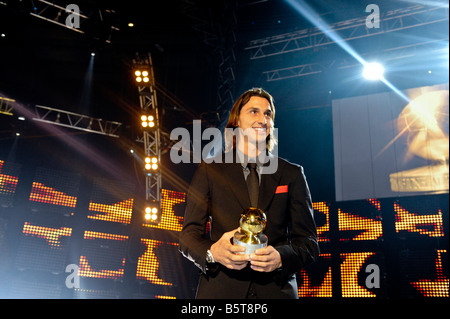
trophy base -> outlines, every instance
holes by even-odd
[[[437,193],[448,192],[449,188],[449,176],[448,165],[443,164],[441,165],[431,165],[398,172],[390,174],[390,178],[391,190],[395,192],[420,192]]]
[[[267,246],[268,240],[267,236],[263,234],[256,235],[257,239],[258,237],[259,243],[249,243],[239,240],[246,236],[242,233],[236,232],[233,238],[233,244],[238,245],[246,248],[246,251],[239,254],[252,254],[258,249],[263,248]]]

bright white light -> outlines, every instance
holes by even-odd
[[[367,63],[348,43],[348,41],[344,41],[344,39],[322,20],[316,12],[307,4],[305,0],[286,0],[296,11],[322,31],[322,32],[332,40],[360,63],[365,66]],[[388,81],[383,77],[381,77],[380,80],[403,99],[409,103],[410,101],[408,97],[400,91]]]
[[[366,63],[363,69],[363,73],[362,74],[365,79],[368,80],[374,81],[375,80],[379,80],[383,79],[384,72],[384,68],[380,63],[376,62],[368,62],[370,63]]]
[[[92,52],[91,55],[93,58],[95,56],[95,52]]]

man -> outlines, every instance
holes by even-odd
[[[180,251],[202,270],[197,290],[196,298],[298,298],[297,285],[295,275],[302,267],[315,261],[319,252],[311,198],[302,167],[276,157],[267,152],[272,150],[276,142],[273,132],[275,109],[272,96],[261,88],[249,90],[242,94],[232,108],[228,122],[225,137],[226,153],[210,161],[201,163],[193,178],[187,197],[187,202],[183,228],[180,234]],[[267,225],[263,233],[269,237],[268,246],[257,250],[248,256],[244,247],[232,244],[233,235],[238,229],[241,211],[255,205],[267,215]],[[253,173],[246,163],[257,163],[256,171],[259,182],[259,191],[252,204],[246,182]],[[210,223],[210,239],[205,234],[208,220]],[[271,171],[263,172],[266,167],[272,167]],[[233,133],[231,137],[226,134]]]

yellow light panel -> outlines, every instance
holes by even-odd
[[[145,280],[151,283],[151,284],[167,286],[171,286],[174,284],[166,281],[158,277],[159,267],[160,269],[160,263],[155,253],[155,249],[159,247],[160,245],[165,244],[173,245],[177,246],[179,244],[173,243],[165,243],[161,241],[154,240],[142,238],[141,242],[146,248],[144,253],[138,259],[136,278],[139,279]]]
[[[145,227],[157,228],[160,229],[181,232],[183,221],[183,217],[175,215],[174,205],[179,204],[185,202],[186,194],[182,192],[179,192],[163,189],[161,191],[161,215],[160,222],[156,225],[148,224],[144,224]]]
[[[85,231],[84,235],[84,239],[105,239],[112,240],[123,241],[128,240],[128,236],[122,235],[113,234],[105,233],[90,231]]]
[[[412,233],[417,233],[431,237],[444,237],[443,222],[442,213],[439,209],[437,214],[420,215],[411,213],[402,207],[398,203],[394,203],[395,219],[395,227],[397,234],[401,231],[406,231]]]
[[[22,231],[25,236],[30,236],[34,237],[43,238],[51,248],[56,249],[61,249],[61,237],[64,236],[71,237],[72,229],[67,227],[55,228],[46,227],[33,225],[29,222],[25,222],[24,226]]]
[[[126,258],[124,256],[121,260],[121,266],[117,269],[96,269],[92,267],[88,260],[87,256],[81,255],[79,263],[79,276],[82,277],[96,278],[111,279],[117,279],[123,277]],[[124,241],[128,240],[128,236],[106,233],[90,231],[85,231],[84,235],[84,239],[87,240],[103,239],[115,241]]]
[[[373,206],[379,211],[381,211],[381,204],[379,200],[375,199],[367,199],[368,202],[372,204],[372,206]]]
[[[353,238],[345,239],[341,238],[340,241],[349,240],[357,241],[366,240],[376,240],[383,236],[382,224],[381,220],[374,219],[348,213],[343,212],[341,209],[338,209],[338,215],[339,231],[363,231],[358,235],[354,236]]]
[[[320,226],[317,227],[317,231],[318,239],[319,242],[329,242],[330,240],[326,234],[324,233],[328,233],[330,229],[329,228],[329,209],[328,205],[324,202],[314,202],[312,203],[314,211],[324,214],[326,218],[326,221],[324,225]]]
[[[313,286],[310,278],[307,273],[305,269],[301,269],[299,274],[302,284],[298,289],[298,294],[300,298],[305,297],[332,298],[332,270],[331,265],[327,271],[324,278],[319,286]],[[319,257],[324,259],[331,260],[331,254],[320,254]]]
[[[92,268],[91,267],[86,256],[80,256],[79,269],[78,273],[80,277],[100,278],[107,279],[115,279],[122,278],[124,273],[125,259],[126,258],[123,258],[122,263],[122,268],[120,268],[116,270],[108,270],[104,269],[96,270]]]
[[[48,187],[41,183],[33,182],[30,196],[29,200],[32,201],[69,207],[76,207],[77,197],[71,196],[64,193],[60,191],[55,190],[54,188]]]
[[[94,214],[86,216],[90,219],[127,224],[130,224],[131,220],[133,205],[133,198],[126,200],[113,204],[106,204],[94,203],[92,200],[89,205],[89,211],[93,211],[102,213],[104,214]]]
[[[12,194],[15,193],[18,181],[18,177],[2,174],[1,173],[4,164],[4,160],[0,160],[0,194],[3,193],[8,193]]]
[[[370,291],[364,287],[359,285],[358,280],[358,273],[363,270],[361,269],[364,264],[369,257],[375,254],[374,252],[359,252],[357,253],[341,253],[341,259],[343,260],[340,267],[341,271],[341,285],[342,297],[376,297],[375,293]]]
[[[176,297],[171,296],[155,295],[155,298],[158,299],[176,299]]]
[[[448,252],[445,250],[437,250],[437,257],[435,261],[436,267],[436,279],[425,279],[410,283],[425,297],[449,297],[449,286],[450,280],[444,274],[442,260],[442,255]]]

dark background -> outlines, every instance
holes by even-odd
[[[236,60],[233,68],[234,80],[231,90],[234,100],[249,87],[260,86],[268,90],[275,98],[277,110],[276,126],[279,130],[279,155],[304,166],[314,199],[331,201],[334,197],[334,181],[331,110],[331,99],[390,90],[385,84],[362,81],[359,68],[338,69],[332,67],[318,74],[269,82],[262,72],[307,63],[329,63],[334,60],[353,58],[336,44],[258,59],[250,60],[249,42],[254,40],[310,28],[312,24],[284,1],[179,1],[172,0],[155,3],[136,1],[82,1],[78,3],[82,13],[89,14],[90,20],[81,24],[84,35],[29,15],[33,10],[30,1],[6,1],[7,5],[0,5],[0,28],[5,37],[0,38],[0,92],[2,96],[12,98],[30,110],[37,104],[122,123],[120,138],[99,137],[67,129],[67,134],[75,135],[107,158],[120,158],[125,167],[132,166],[128,154],[129,148],[139,149],[140,145],[135,142],[140,133],[137,118],[139,107],[138,94],[132,78],[131,61],[137,53],[152,55],[157,86],[168,94],[158,93],[158,105],[162,115],[161,124],[166,133],[179,126],[191,127],[193,116],[205,118],[205,112],[216,112],[218,107],[219,66],[221,48],[233,47]],[[58,162],[71,160],[71,146],[63,139],[49,150],[41,147],[51,134],[42,132],[30,118],[24,123],[18,123],[15,117],[0,115],[1,124],[0,135],[2,156],[9,153],[17,128],[23,130],[17,145],[18,152],[38,146],[32,153],[33,159]],[[446,82],[445,58],[412,48],[411,57],[396,61],[387,72],[387,77],[395,87],[402,89]],[[448,17],[445,21],[349,41],[350,45],[361,55],[401,46],[448,38]],[[369,1],[316,1],[308,2],[319,17],[329,24],[368,16],[364,11]],[[378,1],[381,16],[390,10],[398,10],[418,4],[406,1]],[[191,164],[172,167],[167,154],[163,159],[163,163],[186,181],[190,181]],[[96,52],[89,79],[87,71],[92,52]],[[234,21],[230,21],[230,8],[234,8]],[[220,121],[225,122],[228,114],[222,113]],[[109,31],[112,24],[120,30]],[[130,21],[134,23],[133,29],[127,26]],[[64,13],[59,19],[64,24]]]
[[[234,79],[230,91],[235,99],[248,88],[259,86],[269,91],[275,98],[276,112],[275,126],[279,129],[279,155],[304,167],[314,202],[325,201],[330,207],[330,243],[321,243],[322,253],[333,253],[331,260],[334,274],[338,274],[341,260],[338,252],[369,251],[383,251],[389,286],[381,297],[398,296],[420,297],[405,281],[406,293],[400,288],[402,267],[410,261],[409,251],[429,252],[427,263],[433,273],[435,250],[449,248],[444,239],[400,236],[395,232],[393,203],[399,200],[410,212],[434,214],[442,208],[446,235],[448,235],[448,195],[382,201],[382,212],[377,212],[368,203],[335,203],[331,100],[338,98],[390,91],[386,84],[362,80],[359,67],[338,68],[332,61],[355,60],[339,46],[334,44],[258,59],[250,59],[250,41],[315,27],[283,0],[241,1],[77,1],[82,12],[91,18],[80,26],[85,35],[30,15],[38,1],[1,1],[0,6],[0,42],[0,96],[16,100],[13,115],[0,114],[0,160],[20,165],[20,182],[13,207],[3,206],[0,216],[11,254],[19,246],[18,239],[30,212],[26,200],[37,169],[43,167],[72,174],[80,179],[80,200],[87,204],[93,181],[99,178],[113,179],[134,187],[130,190],[136,199],[145,196],[144,175],[139,154],[143,154],[143,144],[136,140],[142,136],[138,120],[140,108],[137,89],[132,74],[132,60],[136,54],[152,54],[162,128],[166,133],[177,127],[191,128],[193,119],[204,119],[205,126],[220,126],[227,118],[226,110],[219,108],[218,92],[223,80],[219,72],[222,54],[232,48],[236,60],[233,66]],[[448,82],[448,4],[442,21],[406,28],[348,41],[352,48],[361,55],[408,46],[412,49],[403,58],[391,61],[387,67],[387,78],[398,90]],[[35,104],[122,123],[118,138],[104,136],[33,121]],[[341,243],[337,215],[342,206],[345,211],[369,218],[383,218],[384,238],[373,243]],[[375,1],[307,1],[318,17],[329,24],[368,16],[365,7]],[[166,148],[162,157],[164,189],[186,192],[196,164],[172,164]],[[263,72],[308,63],[331,65],[317,74],[268,82]],[[74,231],[69,262],[78,262],[84,226],[82,217],[70,221]],[[415,1],[376,1],[382,16],[391,10],[400,10],[419,4]],[[132,283],[121,296],[129,297],[137,291],[154,297],[153,287],[135,288],[132,266],[125,275],[124,285]],[[422,43],[442,40],[447,46],[447,55],[437,54]],[[186,275],[184,281],[182,297],[190,297],[195,288],[195,277]],[[134,233],[131,228],[95,224],[99,231],[118,233]],[[172,257],[176,260],[192,272],[191,264],[179,256]],[[51,274],[40,272],[42,282],[56,281]],[[95,283],[90,287],[96,287],[117,288],[115,283]],[[175,240],[161,231],[151,235],[168,241]],[[333,280],[334,292],[339,295],[339,277]],[[26,274],[14,268],[13,273],[26,278]],[[12,267],[7,259],[3,258],[2,267]],[[316,214],[319,224],[323,223],[324,215]],[[437,0],[425,8],[444,4]],[[130,149],[137,150],[138,156],[130,156]],[[61,1],[61,7],[76,1]],[[318,274],[317,284],[323,279],[323,274]],[[18,120],[19,115],[25,115],[25,121]],[[183,212],[180,206],[176,213],[181,216]],[[111,24],[120,29],[111,31]],[[64,23],[64,12],[59,21]],[[92,72],[87,71],[93,62]],[[4,278],[13,277],[7,272]]]

